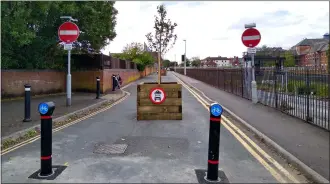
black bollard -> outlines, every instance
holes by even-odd
[[[117,76],[113,75],[112,76],[112,91],[115,91],[116,89],[116,78],[115,77]]]
[[[40,177],[45,177],[49,176],[53,174],[52,165],[52,115],[55,108],[55,104],[52,102],[45,102],[39,104],[38,108],[41,118],[40,116],[41,122],[41,131],[40,135],[41,143],[41,167],[40,174],[39,172]]]
[[[23,122],[30,122],[31,120],[31,85],[27,84],[24,85],[25,89],[25,102],[24,113],[24,117]]]
[[[206,180],[213,181],[219,181],[218,173],[219,155],[220,135],[220,129],[221,123],[220,125],[221,119],[221,115],[223,111],[222,107],[217,103],[212,103],[210,107],[210,120],[209,139],[208,160],[208,166]]]
[[[100,78],[98,77],[96,77],[96,99],[99,99],[100,97]]]

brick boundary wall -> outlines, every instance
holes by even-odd
[[[24,84],[31,84],[31,91],[32,95],[47,94],[65,92],[66,88],[66,72],[62,71],[52,70],[1,70],[1,97],[4,98],[24,96]],[[135,69],[110,69],[98,70],[80,71],[76,71],[72,72],[72,91],[91,92],[95,92],[96,88],[96,77],[100,77],[101,81],[101,92],[104,93],[111,90],[112,84],[112,80],[111,78],[112,74],[119,74],[123,81],[123,85],[125,85],[136,80],[140,78],[151,74],[155,72],[155,69],[152,67],[147,67],[144,71],[140,72]]]

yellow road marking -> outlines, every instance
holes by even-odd
[[[70,126],[82,121],[96,115],[109,109],[125,100],[131,94],[128,92],[124,91],[127,95],[121,99],[117,101],[109,106],[92,113],[71,122],[62,126],[56,128],[51,131],[54,133],[63,129]],[[4,150],[1,152],[1,156],[8,153],[13,151],[17,149],[33,142],[39,139],[40,137],[40,135],[37,136],[32,138],[24,141],[13,146]]]
[[[229,120],[224,116],[222,116],[222,119],[228,123],[230,127],[234,129],[236,131],[246,140],[262,155],[270,162],[281,172],[293,182],[296,183],[301,183],[292,175],[281,165],[268,154],[261,148],[252,140],[245,134],[236,126]],[[194,91],[190,89],[188,89],[189,92],[189,90],[191,91],[196,95],[206,104],[208,104],[209,103],[198,94]],[[203,94],[208,100],[212,101],[214,101],[209,98],[203,93]],[[180,83],[186,86],[181,79],[179,79]],[[201,92],[200,89],[199,91]]]
[[[299,181],[295,178],[285,169],[275,160],[263,150],[247,136],[238,128],[224,116],[222,116],[223,121],[222,123],[226,129],[228,129],[243,146],[261,163],[278,181],[282,183],[286,183],[287,181],[275,170],[261,157],[239,136],[241,136],[246,139],[246,141],[250,143],[254,148],[268,160],[280,171],[293,182],[295,183],[299,183]],[[199,95],[194,91],[192,90],[178,78],[176,77],[181,84],[203,105],[209,111],[208,102]]]

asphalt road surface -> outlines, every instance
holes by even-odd
[[[66,169],[53,181],[30,179],[29,176],[40,168],[40,140],[35,141],[2,156],[2,182],[7,183],[55,182],[59,183],[84,182],[97,183],[95,182],[120,183],[197,183],[195,169],[207,169],[207,159],[209,123],[209,112],[183,86],[183,121],[136,121],[136,84],[142,82],[139,80],[123,90],[130,93],[127,99],[115,106],[90,118],[68,127],[53,134],[53,165],[67,165]],[[227,129],[221,126],[219,169],[224,172],[230,183],[278,183],[275,177],[248,151],[242,145]],[[102,144],[108,145],[117,144],[124,144],[129,145],[123,154],[115,155],[94,153],[96,148]],[[163,77],[163,81],[176,81],[170,73],[169,76]],[[152,81],[156,79],[156,75],[146,77],[143,81]]]

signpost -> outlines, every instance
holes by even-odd
[[[258,102],[257,91],[257,85],[255,79],[254,59],[254,54],[256,54],[256,49],[255,47],[259,44],[261,40],[261,36],[260,32],[257,29],[253,28],[257,26],[256,25],[255,23],[251,24],[246,24],[245,26],[246,30],[243,33],[241,37],[242,42],[247,48],[248,46],[248,53],[251,54],[251,58],[252,74],[252,80],[251,84],[252,90],[252,102],[256,104]]]
[[[80,33],[79,27],[75,24],[71,22],[69,22],[75,20],[70,17],[60,17],[63,18],[67,18],[70,20],[69,21],[62,24],[59,28],[58,31],[58,35],[60,40],[65,43],[64,48],[66,50],[68,50],[68,64],[67,83],[67,93],[66,106],[71,106],[71,75],[70,70],[71,62],[71,58],[72,42],[76,41],[79,36],[79,31]]]
[[[161,88],[158,87],[156,88],[151,89],[149,96],[149,97],[152,102],[152,103],[156,104],[160,104],[164,102],[166,98],[166,94],[164,90]]]

